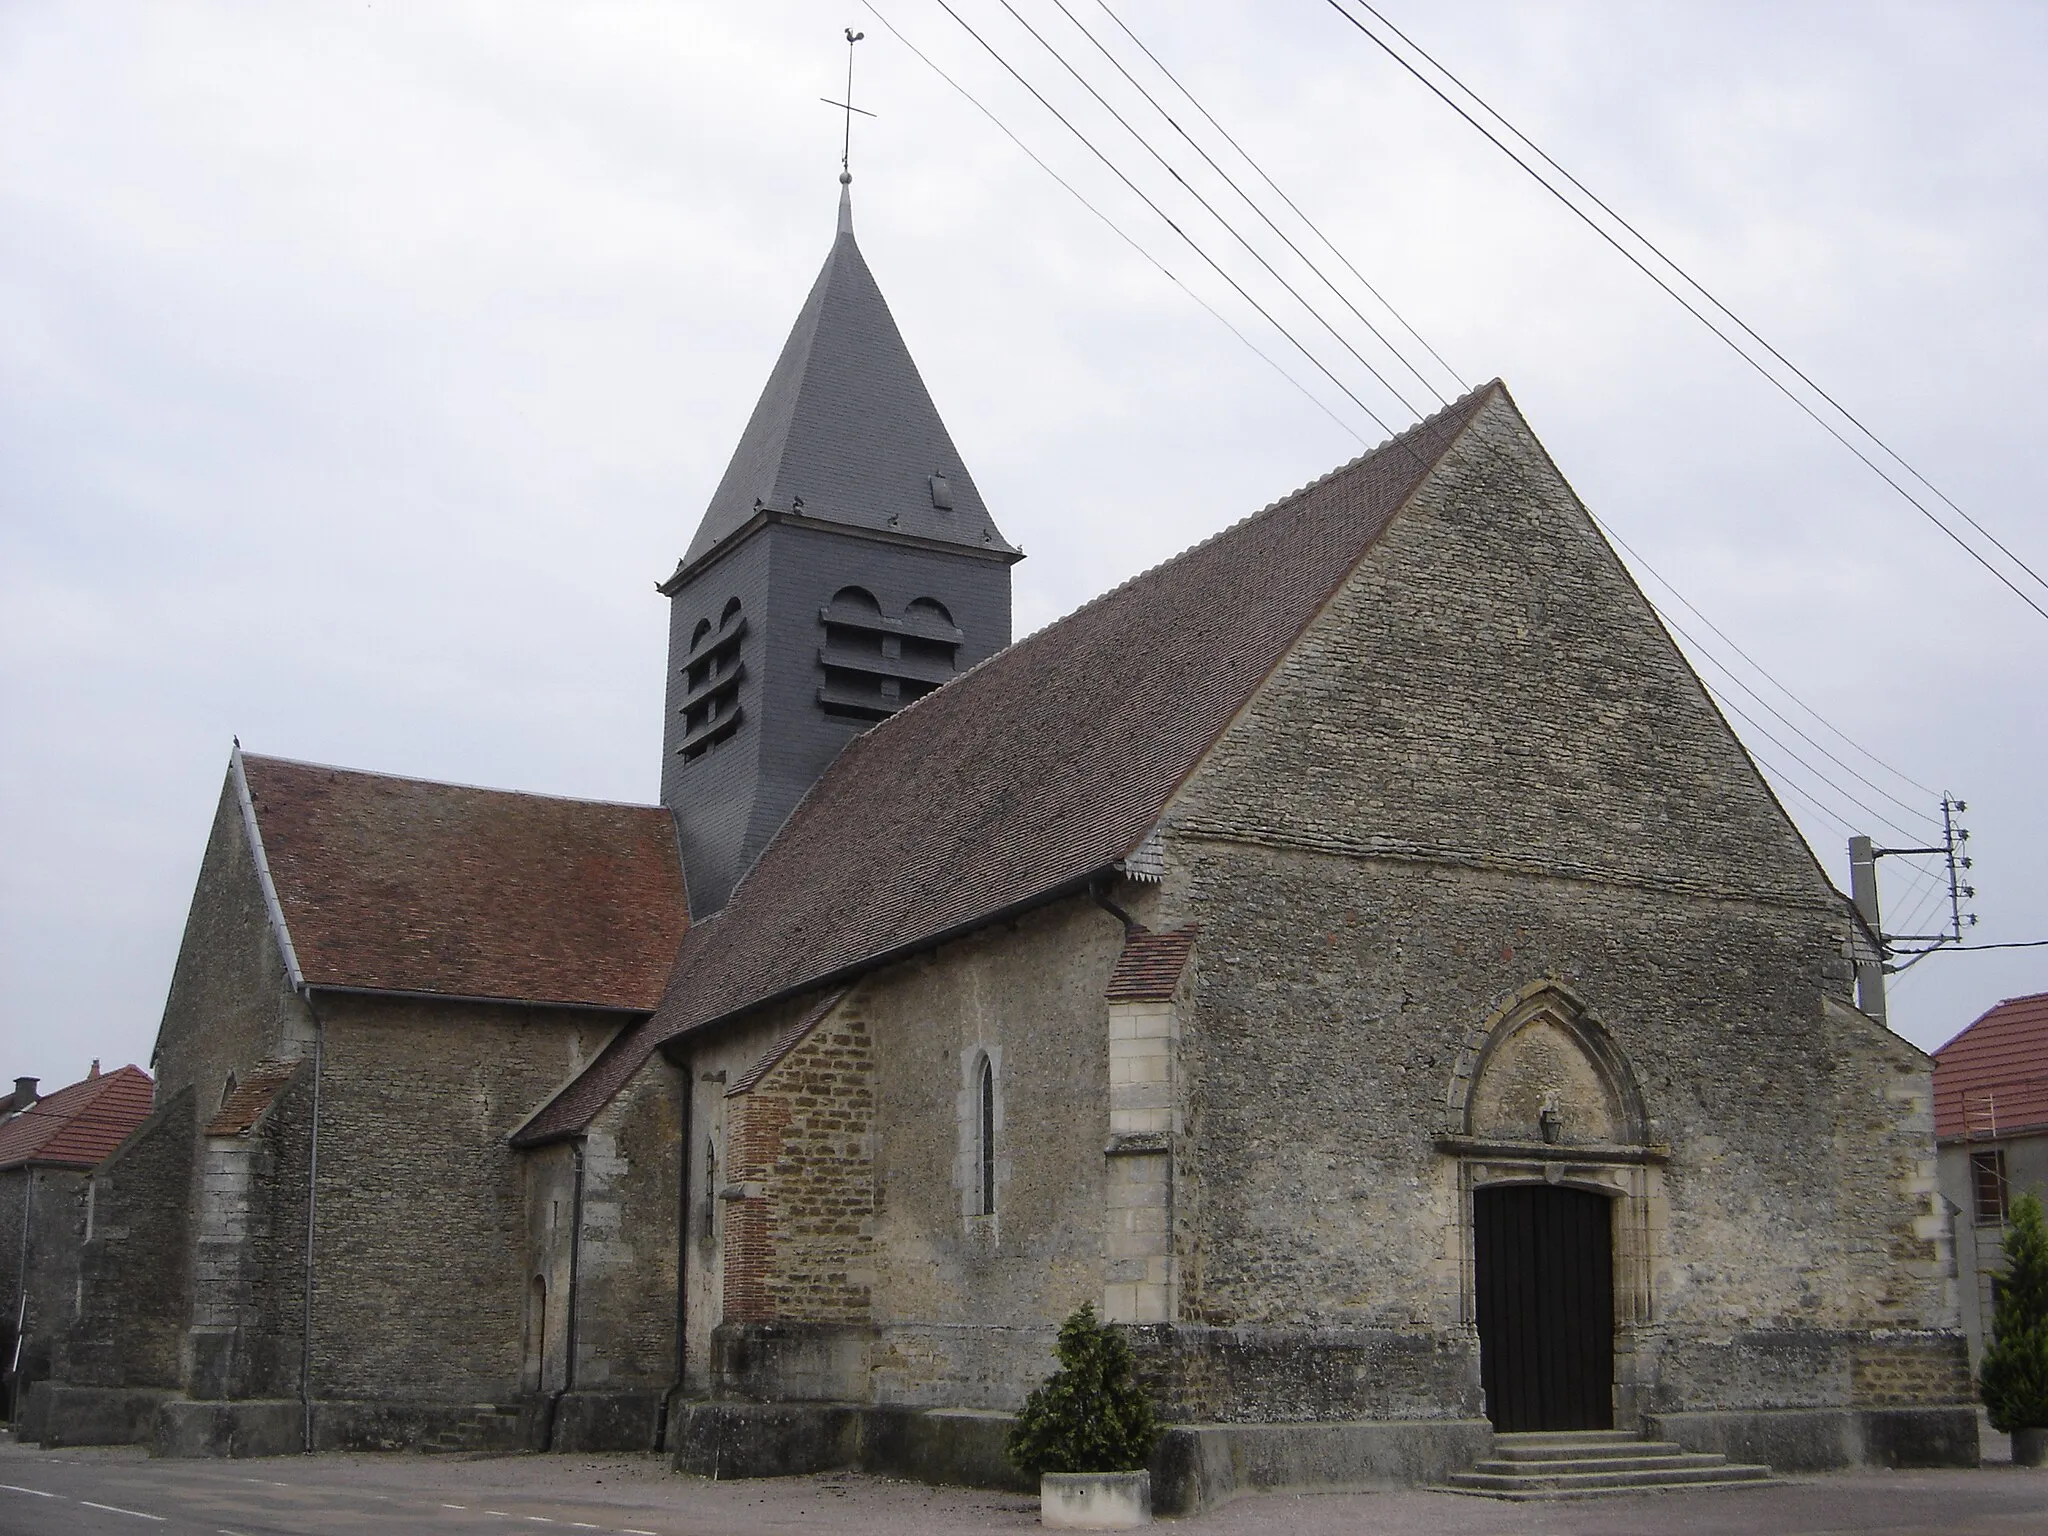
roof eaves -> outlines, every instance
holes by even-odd
[[[302,987],[303,993],[338,996],[354,996],[426,1001],[456,1004],[487,1005],[646,1015],[653,1011],[653,1004],[624,1003],[525,997],[509,995],[467,994],[418,989],[387,988],[374,986],[316,983]]]
[[[305,981],[265,851],[261,829],[246,773],[239,739],[235,737],[231,751],[231,773],[244,825],[245,834],[256,869],[270,925],[281,952],[292,989],[303,997],[307,991]]]

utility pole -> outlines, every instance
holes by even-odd
[[[1880,915],[1875,850],[1871,837],[1859,835],[1849,839],[1852,901],[1869,933],[1871,946],[1867,954],[1859,943],[1855,965],[1856,1003],[1860,1010],[1881,1024],[1887,1023],[1884,976],[1885,947]]]
[[[1977,923],[1977,916],[1963,908],[1977,893],[1966,878],[1974,860],[1966,853],[1970,833],[1956,818],[1967,810],[1966,802],[1944,794],[1941,805],[1943,844],[1924,847],[1879,847],[1866,835],[1850,837],[1851,900],[1875,942],[1875,954],[1865,959],[1860,948],[1855,963],[1857,1008],[1882,1024],[1887,1022],[1884,976],[1902,972],[1946,946],[1963,946],[1965,931]],[[1930,933],[1888,934],[1882,928],[1878,891],[1877,860],[1887,856],[1939,856],[1945,861],[1948,922],[1942,930]],[[1920,945],[1925,947],[1900,950],[1898,944]]]

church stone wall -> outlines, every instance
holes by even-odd
[[[1838,901],[1635,592],[1508,406],[1497,404],[1362,564],[1168,811],[1166,920],[1201,922],[1199,981],[1182,1042],[1192,1089],[1186,1163],[1203,1218],[1183,1262],[1181,1325],[1156,1341],[1162,1379],[1182,1414],[1249,1418],[1442,1416],[1480,1411],[1469,1283],[1469,1160],[1445,1148],[1446,1102],[1468,1036],[1529,983],[1552,977],[1590,1008],[1635,1071],[1664,1160],[1648,1184],[1650,1320],[1618,1340],[1620,1410],[1878,1399],[1911,1376],[1951,1402],[1960,1391],[1943,1219],[1934,1199],[1924,1057],[1848,1010],[1847,932]]]
[[[194,1090],[198,1119],[203,1123],[224,1099],[228,1078],[265,1059],[298,1057],[311,1051],[312,1024],[303,1002],[293,991],[270,921],[231,776],[223,790],[199,873],[153,1056],[160,1100],[189,1086]]]
[[[676,1321],[682,1078],[673,1068],[656,1058],[594,1118],[586,1134],[583,1223],[577,1262],[575,1389],[661,1391],[677,1378]]]
[[[184,1381],[183,1349],[190,1308],[191,1192],[197,1127],[193,1089],[166,1096],[159,1088],[158,1109],[92,1175],[79,1266],[76,1312],[59,1346],[53,1375],[69,1387],[177,1389]]]
[[[690,1225],[690,1390],[705,1395],[772,1400],[864,1401],[886,1406],[1013,1410],[1050,1370],[1057,1325],[1082,1303],[1104,1301],[1110,1043],[1103,987],[1123,941],[1119,921],[1088,899],[1068,900],[868,977],[749,1091],[727,1095],[819,998],[767,1010],[740,1030],[695,1042]],[[978,1211],[978,1158],[972,1154],[975,1068],[985,1056],[997,1065],[996,1212]],[[713,1147],[721,1161],[708,1177],[701,1158]]]
[[[798,1320],[809,1323],[867,1323],[870,1319],[873,1222],[873,1059],[867,1024],[858,1001],[848,1001],[825,1018],[755,1085],[737,1096],[728,1177],[741,1188],[730,1208],[724,1288],[724,1318],[732,1323]]]
[[[279,1399],[298,1395],[303,1348],[305,1223],[309,1185],[313,1071],[306,1062],[245,1135],[200,1137],[197,1176],[200,1193],[194,1220],[192,1326],[187,1348],[187,1394],[200,1399]]]
[[[0,1295],[7,1309],[0,1317],[0,1339],[5,1341],[6,1353],[0,1356],[0,1380],[11,1376],[11,1393],[0,1404],[17,1415],[32,1384],[49,1376],[61,1350],[63,1334],[73,1319],[88,1177],[82,1170],[28,1166],[0,1173],[0,1221],[8,1224],[7,1246],[0,1259]],[[21,1325],[17,1356],[16,1324]]]
[[[858,992],[874,1040],[876,1119],[873,1399],[885,1404],[1013,1410],[1052,1367],[1051,1345],[1060,1322],[1084,1302],[1103,1303],[1108,1175],[1103,1149],[1109,1133],[1109,1044],[1103,987],[1122,945],[1119,921],[1086,898],[1076,897],[872,976]],[[994,1062],[996,1092],[995,1213],[978,1215],[977,1064],[985,1056]]]
[[[521,1396],[527,1294],[528,1222],[524,1169],[507,1137],[617,1031],[617,1020],[587,1012],[333,996],[322,1001],[323,1044],[313,1337],[313,1385],[316,1398],[381,1402],[490,1402],[509,1410]]]

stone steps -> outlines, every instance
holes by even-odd
[[[1676,1443],[1646,1440],[1621,1430],[1497,1435],[1494,1456],[1448,1478],[1448,1491],[1512,1500],[1547,1500],[1609,1496],[1676,1488],[1748,1488],[1772,1484],[1768,1467],[1730,1463],[1719,1454],[1687,1453]]]

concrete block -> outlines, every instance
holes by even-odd
[[[1041,1523],[1045,1528],[1103,1530],[1135,1529],[1152,1522],[1150,1474],[1144,1471],[1109,1473],[1046,1474],[1040,1479]]]

